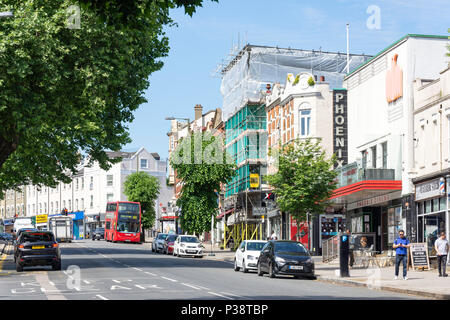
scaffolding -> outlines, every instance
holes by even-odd
[[[229,247],[234,251],[238,248],[242,241],[247,240],[263,240],[263,225],[258,222],[252,222],[247,221],[234,224],[229,227],[225,224],[224,229],[224,248]]]

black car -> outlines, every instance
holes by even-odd
[[[97,228],[92,234],[92,239],[93,241],[97,239],[98,240],[104,239],[105,229],[103,228]]]
[[[51,265],[53,270],[61,270],[61,257],[59,245],[56,241],[52,232],[48,231],[23,231],[18,238],[15,244],[14,251],[14,259],[16,266],[16,270],[19,272],[23,271],[23,267],[28,266]]]
[[[304,277],[315,279],[314,270],[314,263],[308,250],[299,242],[293,241],[271,240],[263,247],[257,262],[257,272],[260,277],[267,272],[272,279],[277,275],[293,275],[295,278]]]
[[[18,239],[23,232],[28,231],[39,231],[38,229],[34,228],[21,228],[23,229],[19,229],[15,235],[15,239]],[[14,238],[14,235],[13,236]]]

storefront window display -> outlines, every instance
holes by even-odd
[[[434,243],[440,233],[441,232],[445,232],[445,215],[446,201],[445,197],[441,197],[436,199],[425,201],[425,206],[420,201],[417,205],[418,214],[419,242],[426,242],[428,246],[429,256],[437,256],[434,247]],[[427,210],[427,203],[431,203],[428,206],[434,210],[432,211]]]

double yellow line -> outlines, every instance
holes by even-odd
[[[2,256],[0,260],[0,272],[2,271],[3,263],[3,262],[6,258],[7,256],[6,254],[2,254]]]

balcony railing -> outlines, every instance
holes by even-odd
[[[335,170],[338,172],[337,181],[337,188],[347,186],[361,181],[370,180],[395,180],[395,169],[368,168],[364,168],[357,163],[358,162],[354,162],[337,169]]]

